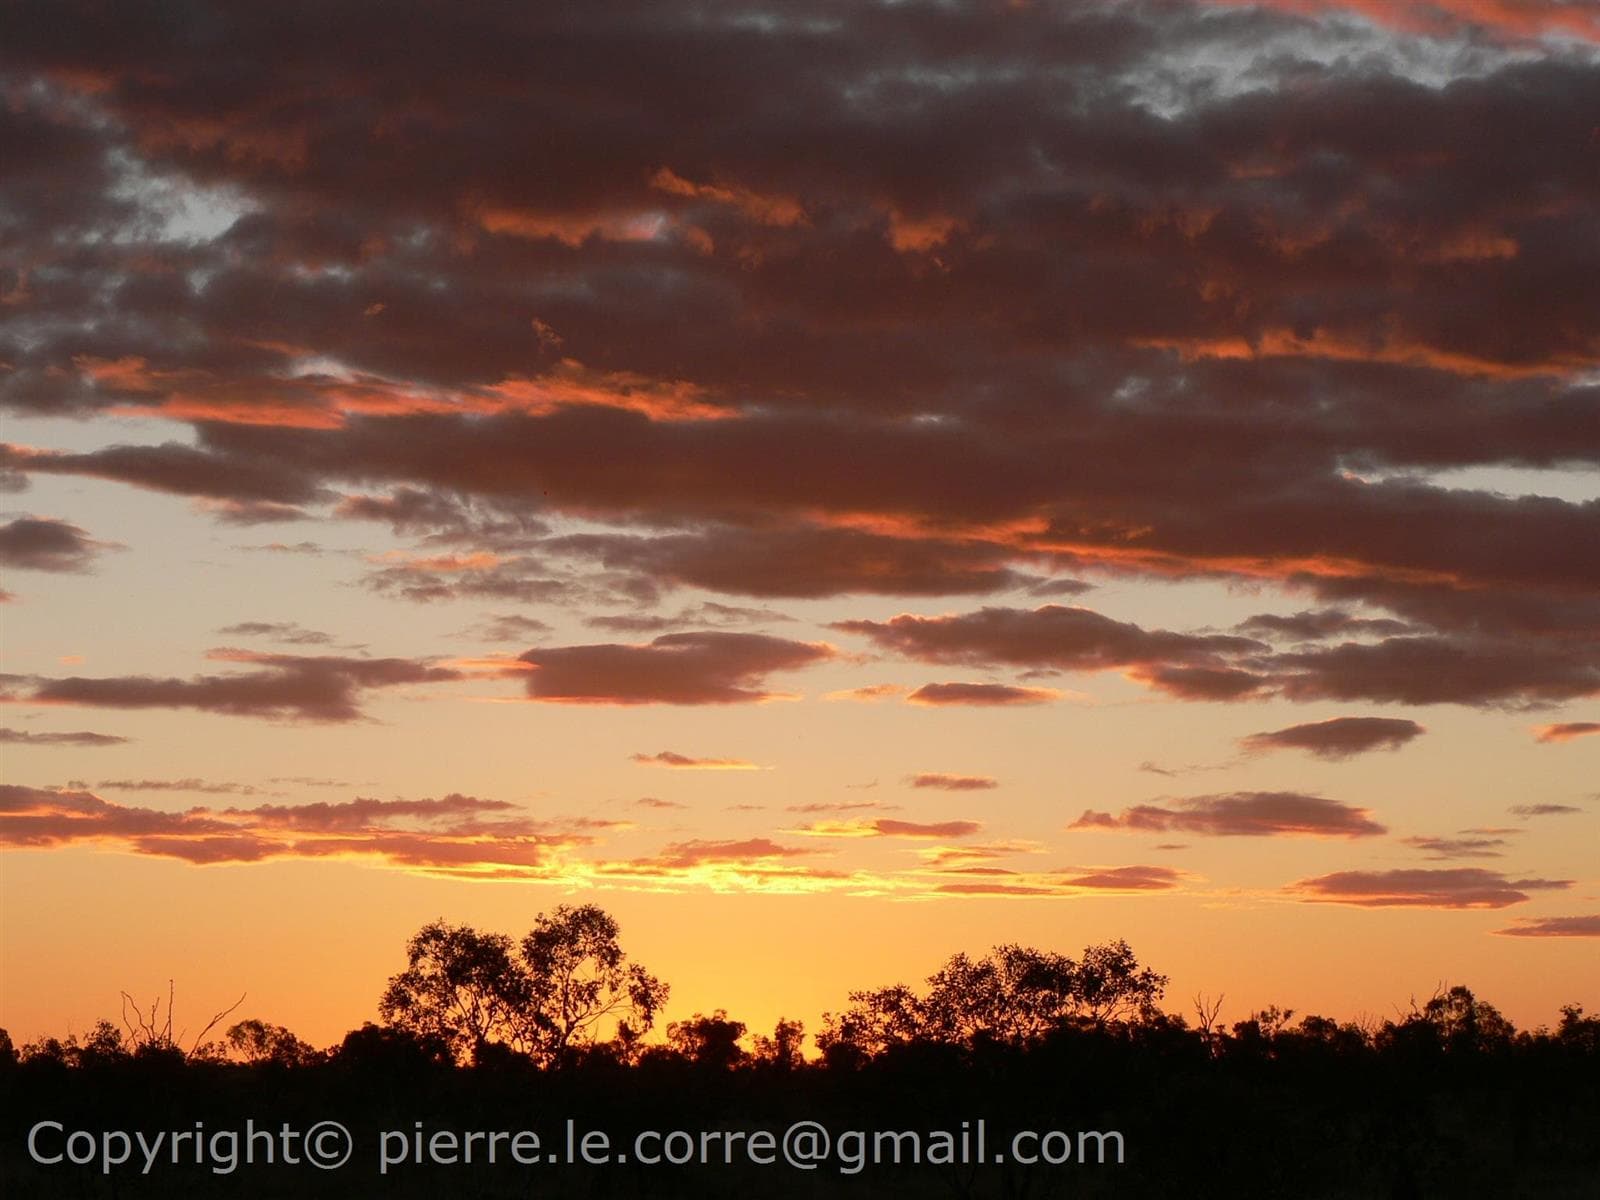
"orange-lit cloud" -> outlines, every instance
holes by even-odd
[[[200,864],[259,861],[284,857],[373,857],[399,866],[546,865],[560,851],[594,841],[581,824],[570,828],[506,815],[513,805],[458,795],[423,801],[358,800],[342,803],[218,810],[197,808],[178,813],[114,804],[86,791],[40,789],[0,785],[0,839],[12,847],[39,848],[82,843],[98,844]]]
[[[1585,5],[1567,0],[1205,0],[1210,4],[1234,6],[1254,3],[1312,17],[1350,13],[1359,14],[1375,22],[1404,31],[1444,35],[1459,33],[1463,26],[1475,26],[1492,34],[1513,39],[1536,38],[1550,34],[1561,34],[1600,42],[1600,14],[1587,11]]]
[[[1535,740],[1542,743],[1558,743],[1589,735],[1600,734],[1600,722],[1580,721],[1542,725],[1535,730]]]
[[[959,682],[925,684],[906,696],[909,703],[928,706],[964,705],[979,706],[1012,706],[1050,703],[1062,697],[1063,693],[1054,689],[1024,687],[996,684]]]

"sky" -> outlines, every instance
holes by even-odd
[[[181,1028],[230,1003],[323,1045],[369,1019],[411,933],[434,918],[519,935],[559,903],[597,902],[620,920],[624,949],[673,986],[667,1020],[718,1008],[758,1029],[843,1008],[850,990],[923,979],[951,954],[1015,942],[1071,953],[1119,937],[1169,979],[1168,1009],[1222,996],[1225,1023],[1266,1005],[1378,1021],[1457,983],[1531,1027],[1600,996],[1600,11],[1562,0],[683,3],[190,5],[12,3],[0,63],[0,623],[0,1021],[18,1041],[85,1028],[173,982]]]

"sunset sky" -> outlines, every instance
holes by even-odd
[[[5,5],[0,118],[0,701],[0,1021],[18,1042],[84,1028],[174,981],[182,1027],[232,1002],[321,1045],[374,1016],[409,935],[435,917],[518,935],[555,904],[594,901],[619,918],[625,949],[673,986],[667,1020],[718,1007],[758,1028],[841,1008],[850,989],[921,980],[951,953],[1014,941],[1067,952],[1119,937],[1170,979],[1169,1010],[1222,994],[1225,1023],[1267,1004],[1378,1020],[1459,982],[1529,1027],[1600,994],[1600,9],[1578,0],[996,2],[197,4],[43,0]]]

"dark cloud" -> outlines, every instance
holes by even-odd
[[[973,665],[1047,666],[1070,670],[1092,670],[1208,659],[1268,649],[1260,641],[1223,635],[1194,635],[1146,630],[1133,624],[1116,621],[1087,609],[1049,605],[1033,610],[987,607],[977,612],[951,616],[927,617],[905,614],[883,622],[861,620],[838,622],[834,628],[868,637],[881,648],[921,661]]]
[[[1600,504],[1438,484],[1452,468],[1592,466],[1600,460],[1600,326],[1591,285],[1600,270],[1591,142],[1600,89],[1594,19],[1574,4],[1349,0],[1364,22],[1290,0],[1218,14],[1215,4],[856,5],[820,0],[800,13],[751,14],[639,1],[389,12],[376,33],[368,5],[227,6],[195,34],[148,6],[24,0],[7,21],[7,262],[0,270],[0,403],[19,411],[187,421],[192,439],[69,450],[6,446],[0,472],[103,479],[199,501],[222,522],[359,519],[455,552],[455,569],[417,559],[374,562],[367,585],[406,600],[631,605],[602,628],[640,637],[679,627],[636,608],[663,589],[688,585],[737,596],[1064,596],[1087,586],[1064,572],[1288,585],[1321,607],[1249,618],[1234,637],[1143,629],[1079,609],[1014,610],[849,623],[881,648],[927,662],[1040,670],[1118,670],[1173,698],[1531,706],[1600,695],[1600,558]],[[760,670],[688,694],[760,694]],[[606,523],[606,532],[556,535],[570,517]],[[597,666],[600,647],[567,647],[568,665]],[[597,699],[573,681],[546,698]]]
[[[90,731],[62,732],[37,732],[0,727],[0,743],[42,746],[98,747],[126,744],[132,739]]]
[[[957,791],[991,790],[998,787],[998,781],[991,777],[961,775],[931,772],[923,772],[908,777],[907,781],[912,788]]]
[[[1009,685],[962,682],[925,684],[905,697],[909,703],[930,706],[965,705],[974,706],[1022,706],[1048,703],[1060,698],[1061,693],[1051,689],[1022,687]]]
[[[1525,818],[1554,815],[1569,815],[1578,814],[1584,811],[1579,807],[1568,805],[1549,803],[1511,806],[1508,811],[1518,816]]]
[[[826,644],[797,642],[764,635],[717,632],[695,632],[663,635],[646,644],[600,644],[529,650],[520,659],[533,669],[526,674],[527,695],[533,700],[572,703],[644,704],[655,703],[690,705],[746,703],[772,698],[773,693],[762,690],[768,675],[807,666],[833,658],[836,652]]]
[[[693,534],[648,537],[577,535],[550,543],[550,549],[591,556],[611,568],[644,573],[666,584],[694,586],[718,592],[767,597],[812,598],[844,594],[935,595],[988,593],[1021,583],[1023,577],[1005,565],[1018,551],[1002,544],[974,540],[956,541],[927,537],[888,537],[846,528],[804,526],[785,529],[721,529]]]
[[[1281,692],[1291,700],[1366,700],[1412,704],[1529,705],[1558,702],[1600,693],[1600,659],[1559,645],[1548,646],[1499,638],[1410,637],[1386,639],[1375,644],[1345,643],[1328,649],[1279,655],[1273,663],[1281,672]]]
[[[1240,792],[1183,798],[1165,806],[1149,804],[1124,809],[1120,815],[1088,810],[1067,828],[1075,830],[1121,830],[1141,832],[1181,832],[1215,836],[1329,836],[1358,838],[1383,834],[1387,829],[1373,820],[1369,811],[1327,798],[1291,792]]]
[[[0,525],[0,564],[15,569],[27,569],[61,573],[85,571],[104,544],[95,541],[81,528],[74,524],[53,518],[20,517]]]
[[[1241,747],[1247,751],[1257,752],[1281,749],[1299,749],[1323,759],[1341,760],[1376,749],[1398,749],[1426,731],[1420,724],[1406,719],[1363,717],[1341,717],[1318,722],[1296,725],[1274,731],[1252,734],[1240,740]]]
[[[1530,891],[1567,889],[1572,881],[1538,879],[1511,879],[1498,872],[1480,868],[1449,868],[1339,872],[1299,881],[1288,889],[1310,900],[1370,907],[1413,907],[1447,909],[1501,908],[1528,900]]]
[[[360,701],[367,690],[411,684],[451,681],[462,677],[454,670],[410,659],[291,656],[222,651],[211,654],[257,668],[226,674],[193,676],[187,679],[148,676],[40,678],[31,681],[31,691],[17,696],[18,702],[123,709],[157,708],[186,709],[232,715],[333,722],[351,721],[361,717]]]

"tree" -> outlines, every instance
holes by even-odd
[[[1062,954],[1011,944],[998,947],[977,961],[959,952],[928,978],[925,996],[901,985],[850,994],[851,1006],[839,1015],[825,1014],[824,1028],[817,1041],[825,1056],[835,1061],[875,1056],[894,1046],[915,1041],[971,1047],[987,1042],[1019,1046],[1036,1044],[1051,1033],[1078,1021],[1103,1027],[1107,1022],[1150,1018],[1168,978],[1140,965],[1126,941],[1087,947],[1078,962]]]
[[[696,1014],[684,1020],[670,1023],[667,1028],[667,1043],[672,1051],[696,1065],[717,1070],[728,1070],[742,1064],[749,1055],[739,1043],[747,1031],[745,1023],[728,1019],[726,1010],[718,1009],[711,1015]]]
[[[616,1021],[618,1038],[626,1044],[651,1028],[668,995],[669,987],[636,964],[628,963],[618,941],[619,927],[615,919],[594,904],[575,906],[561,905],[551,914],[537,916],[534,929],[521,942],[522,964],[527,982],[528,1007],[523,1011],[540,1058],[551,1063],[564,1062],[573,1048],[593,1043],[608,1019]]]
[[[254,1019],[247,1019],[228,1028],[224,1035],[227,1046],[248,1064],[254,1066],[267,1065],[293,1067],[311,1065],[322,1057],[314,1048],[302,1041],[286,1028]]]
[[[618,923],[598,905],[564,906],[537,917],[533,929],[516,945],[506,936],[437,921],[425,926],[407,943],[408,968],[391,978],[379,1006],[382,1017],[389,1025],[445,1041],[458,1061],[477,1061],[483,1046],[499,1043],[547,1065],[563,1065],[579,1049],[591,1046],[609,1029],[623,1059],[633,1057],[639,1037],[651,1027],[668,994],[668,986],[628,959],[620,947]]]
[[[803,1065],[803,1044],[805,1035],[803,1022],[780,1017],[775,1024],[772,1036],[755,1035],[753,1056],[757,1062],[778,1070],[788,1071],[796,1069]]]
[[[408,968],[391,978],[378,1007],[385,1022],[425,1037],[437,1038],[448,1044],[458,1061],[475,1061],[480,1047],[490,1041],[506,1042],[519,1050],[530,1051],[523,1016],[529,1004],[528,982],[513,957],[512,941],[507,935],[479,932],[465,925],[449,925],[441,920],[426,925],[407,942]]]
[[[1516,1033],[1514,1027],[1493,1005],[1477,999],[1467,986],[1456,985],[1442,995],[1436,995],[1423,1006],[1422,1017],[1437,1029],[1443,1043],[1452,1050],[1481,1050],[1508,1043]]]

